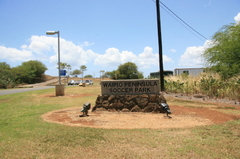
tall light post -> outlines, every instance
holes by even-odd
[[[61,80],[60,65],[60,31],[47,31],[46,34],[49,35],[53,35],[58,34],[58,75],[59,79],[58,81],[59,85],[56,85],[56,96],[63,96],[64,94],[64,85],[61,85]]]
[[[58,34],[58,74],[59,78],[58,82],[61,86],[61,82],[60,67],[60,31],[47,31],[46,34],[49,35],[53,35]]]

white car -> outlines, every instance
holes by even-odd
[[[93,85],[93,81],[91,80],[87,80],[84,82],[88,85]]]
[[[72,80],[68,82],[68,85],[77,85],[77,81],[73,80]]]

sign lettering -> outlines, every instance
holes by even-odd
[[[159,81],[157,80],[117,80],[113,81],[101,81],[101,87],[102,95],[132,95],[149,94],[159,94],[159,89],[160,91],[159,85]]]

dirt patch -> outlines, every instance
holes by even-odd
[[[153,129],[170,128],[184,128],[191,127],[221,123],[232,120],[239,119],[240,115],[236,116],[237,115],[230,115],[206,108],[191,108],[179,106],[171,106],[171,111],[174,113],[170,115],[173,118],[168,118],[165,114],[153,113],[126,112],[108,112],[106,111],[90,112],[88,117],[78,117],[82,114],[80,111],[81,108],[77,107],[65,109],[58,110],[46,113],[41,117],[46,121],[61,124],[72,126],[89,127],[95,128],[116,129],[132,129],[149,128]]]

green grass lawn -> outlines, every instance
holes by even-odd
[[[215,158],[224,158],[235,159],[240,158],[240,120],[230,121],[222,124],[207,126],[202,126],[193,128],[171,129],[160,129],[156,130],[150,129],[136,129],[130,130],[126,129],[102,129],[67,126],[43,121],[41,115],[50,111],[70,107],[77,107],[82,108],[83,103],[90,102],[94,105],[96,98],[100,93],[100,85],[92,85],[94,86],[82,87],[74,86],[70,87],[66,87],[65,92],[66,96],[60,97],[54,97],[55,89],[42,90],[16,94],[0,96],[0,158],[7,158],[11,159],[20,158],[56,158],[61,159],[72,158],[107,159],[105,158],[124,159],[146,159],[150,158],[154,159],[165,158],[202,158],[206,159]],[[75,95],[88,94],[90,96],[76,97],[69,97]],[[192,106],[190,101],[187,106]]]

